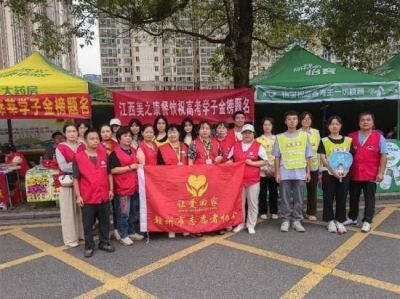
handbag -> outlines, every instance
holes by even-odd
[[[73,185],[73,178],[71,174],[64,174],[59,176],[59,181],[62,187],[72,187]]]

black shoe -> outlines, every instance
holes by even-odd
[[[100,244],[99,247],[99,249],[107,252],[113,252],[115,251],[114,247],[109,244]]]
[[[84,253],[84,257],[88,258],[92,256],[93,256],[94,250],[92,249],[85,249]]]

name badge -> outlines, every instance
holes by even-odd
[[[211,159],[206,159],[206,164],[209,165],[213,164]]]
[[[177,165],[182,166],[184,164],[182,162],[178,162]]]

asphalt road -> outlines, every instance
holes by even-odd
[[[71,250],[62,245],[60,223],[40,223],[0,226],[0,298],[127,298],[303,298],[400,298],[400,199],[382,203],[378,202],[372,232],[368,234],[361,233],[360,228],[352,227],[346,235],[329,234],[323,222],[305,222],[306,233],[298,233],[292,230],[287,233],[279,232],[280,221],[269,219],[258,224],[255,235],[249,235],[246,231],[236,234],[231,233],[223,236],[207,235],[201,238],[184,238],[168,239],[166,234],[151,235],[149,242],[137,242],[131,247],[125,247],[113,240],[116,250],[113,254],[96,250],[92,259],[83,258],[83,245]]]

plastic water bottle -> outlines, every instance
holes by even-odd
[[[39,166],[40,165],[42,168],[43,166],[43,156],[40,156]]]
[[[394,182],[396,186],[400,186],[400,166],[398,167],[394,166],[392,170],[393,172]]]
[[[390,169],[386,169],[383,179],[384,180],[380,183],[380,187],[384,190],[388,190],[391,186],[392,182],[392,170]]]

